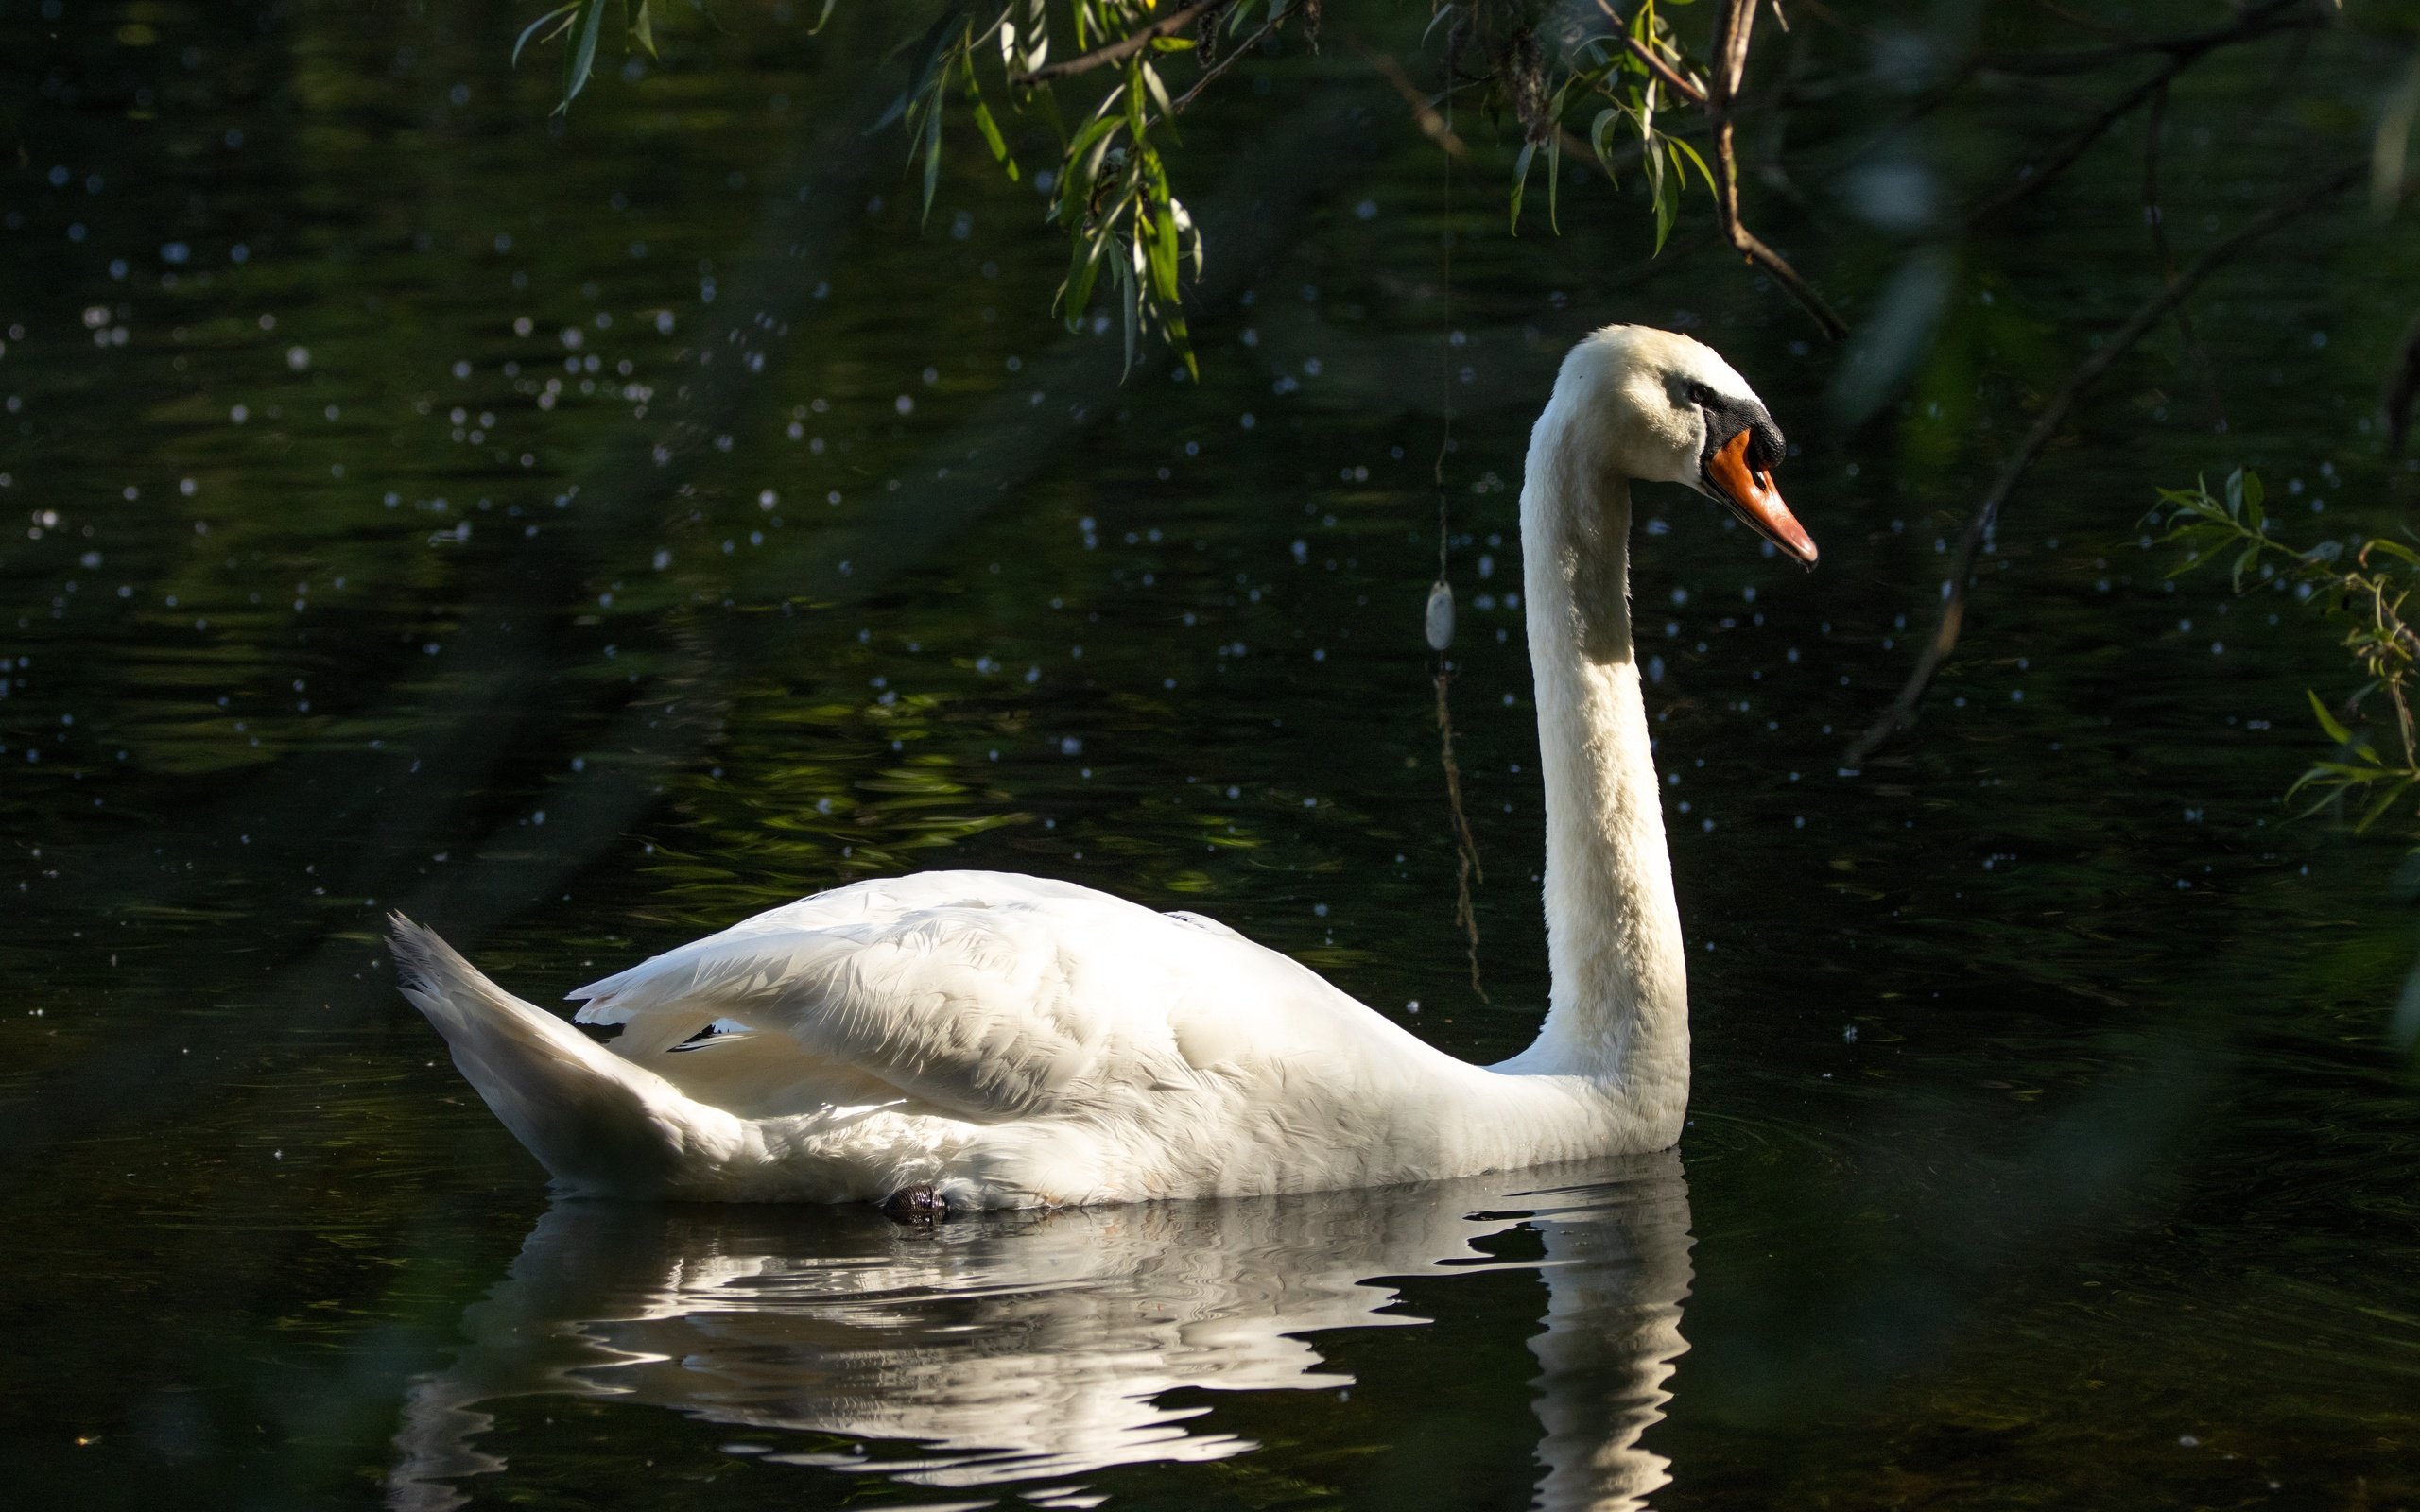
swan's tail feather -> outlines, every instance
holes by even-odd
[[[602,1049],[567,1022],[501,989],[433,932],[397,914],[390,917],[391,941],[406,995],[447,1040],[455,1063],[496,1115],[558,1180],[579,1190],[637,1195],[661,1192],[723,1131],[714,1125],[736,1121],[690,1100],[660,1077]]]

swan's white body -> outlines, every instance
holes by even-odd
[[[1166,915],[1071,884],[1001,873],[941,872],[858,883],[772,910],[577,991],[580,1022],[623,1026],[604,1044],[497,988],[431,934],[399,919],[396,939],[409,994],[450,1041],[455,1060],[498,1115],[566,1188],[624,1195],[735,1200],[861,1201],[930,1186],[953,1207],[999,1208],[1310,1191],[1431,1178],[1670,1146],[1682,1128],[1689,1074],[1685,965],[1626,602],[1630,479],[1703,483],[1710,422],[1684,390],[1761,408],[1727,364],[1685,336],[1616,326],[1576,347],[1533,433],[1521,507],[1527,610],[1544,757],[1551,1003],[1539,1039],[1516,1058],[1484,1069],[1436,1051],[1292,960],[1197,915]]]

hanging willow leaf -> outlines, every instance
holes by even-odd
[[[1710,194],[1718,193],[1712,173],[1704,160],[1691,145],[1682,138],[1668,137],[1667,141],[1676,155],[1675,165],[1683,159],[1695,167]]]
[[[1611,184],[1618,187],[1618,180],[1611,155],[1609,145],[1613,129],[1623,119],[1623,112],[1616,108],[1607,107],[1599,111],[1592,121],[1589,138],[1591,146]]]
[[[557,113],[562,112],[583,89],[591,77],[607,0],[580,0],[583,9],[577,22],[578,31],[574,45],[566,56],[566,71],[562,97],[557,108]]]
[[[995,162],[1001,164],[1011,181],[1020,180],[1020,171],[994,116],[980,91],[969,48],[964,55],[964,96],[970,114]]]
[[[1561,175],[1561,153],[1562,132],[1556,129],[1547,139],[1547,160],[1549,227],[1554,233],[1559,234],[1559,185]]]
[[[551,41],[568,27],[579,9],[579,0],[573,0],[541,15],[529,24],[519,35],[511,50],[510,62],[516,66],[523,51],[536,34],[551,23],[561,21],[562,25],[557,26],[543,41]]]

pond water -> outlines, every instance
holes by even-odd
[[[2196,307],[2202,362],[2168,333],[2118,366],[2011,502],[1958,649],[1913,733],[1853,774],[1839,755],[1896,686],[1939,599],[1939,554],[2043,394],[2153,286],[2135,129],[1987,236],[1927,241],[1907,207],[1978,192],[2005,169],[1990,114],[1937,113],[1875,145],[1885,106],[1809,93],[1804,210],[1773,195],[1772,232],[1859,318],[1897,310],[1918,339],[1839,349],[1708,249],[1701,198],[1655,262],[1640,198],[1570,178],[1560,237],[1503,231],[1497,142],[1454,190],[1451,309],[1436,257],[1449,192],[1390,86],[1336,40],[1207,106],[1180,164],[1210,237],[1197,387],[1154,354],[1122,386],[1117,330],[1065,335],[1046,313],[1064,258],[1032,189],[955,152],[922,230],[873,69],[890,23],[849,6],[820,40],[757,10],[675,31],[663,67],[615,66],[551,128],[551,60],[513,74],[497,7],[4,6],[18,162],[0,186],[0,752],[8,996],[0,1007],[0,1445],[27,1505],[1272,1506],[2408,1506],[2420,1500],[2420,1100],[2394,1012],[2419,939],[2394,888],[2401,843],[2285,816],[2276,798],[2317,747],[2301,690],[2351,682],[2326,631],[2284,593],[2171,582],[2137,526],[2156,487],[2257,465],[2290,531],[2313,539],[2408,519],[2420,481],[2371,434],[2377,374],[2420,292],[2410,234],[2341,215],[2222,272]],[[1568,342],[1613,318],[1689,328],[1750,376],[1796,444],[1780,480],[1825,555],[1800,575],[1691,495],[1645,496],[1635,586],[1693,978],[1698,1089],[1676,1156],[1377,1193],[974,1220],[918,1234],[864,1212],[560,1204],[391,986],[380,919],[402,907],[536,1001],[762,906],[854,878],[939,865],[1033,870],[1222,919],[1457,1054],[1494,1059],[1528,1041],[1544,1001],[1539,809],[1513,524],[1525,430]],[[2170,108],[2169,223],[2186,255],[2360,122],[2242,112],[2275,55],[2195,74]],[[1461,629],[1452,699],[1479,854],[1480,998],[1467,974],[1420,610],[1436,565],[1440,397]],[[2368,84],[2400,62],[2337,38],[2303,65]],[[1411,46],[1406,19],[1368,7],[1367,34]]]

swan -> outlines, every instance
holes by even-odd
[[[1690,1075],[1685,965],[1627,601],[1632,483],[1677,483],[1726,503],[1785,553],[1811,567],[1818,551],[1770,481],[1784,441],[1762,403],[1728,363],[1692,337],[1621,324],[1589,334],[1566,355],[1530,442],[1521,504],[1523,579],[1545,780],[1550,1003],[1536,1041],[1513,1058],[1483,1068],[1438,1051],[1289,958],[1196,913],[1164,913],[1065,882],[999,872],[941,871],[853,883],[761,914],[568,993],[582,1004],[571,1023],[506,993],[428,930],[395,915],[391,938],[404,991],[448,1041],[455,1065],[565,1192],[637,1198],[880,1203],[898,1218],[930,1222],[953,1211],[1322,1191],[1443,1178],[1670,1147],[1682,1130]]]

